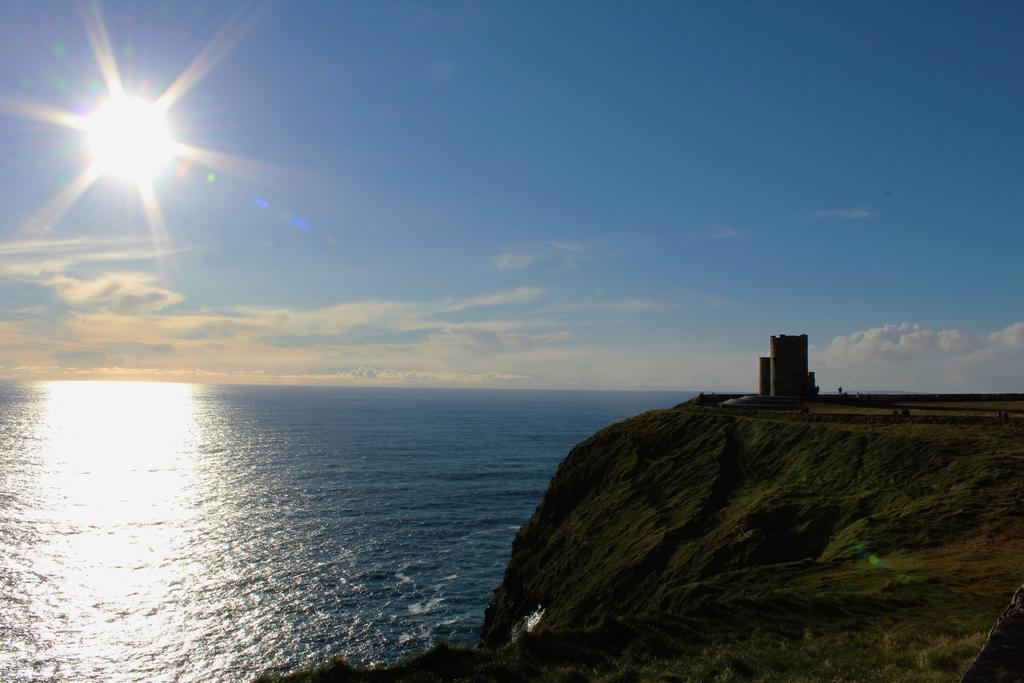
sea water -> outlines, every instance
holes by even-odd
[[[427,647],[439,639],[471,645],[478,641],[484,610],[501,579],[516,530],[535,509],[556,466],[574,444],[610,422],[651,409],[669,407],[693,395],[685,392],[610,392],[210,386],[162,383],[56,382],[0,385],[0,681],[247,680],[265,671],[286,672],[343,656],[359,664],[382,663]]]

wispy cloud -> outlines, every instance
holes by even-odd
[[[874,212],[866,209],[832,209],[828,210],[823,210],[815,211],[813,215],[817,218],[861,219],[869,218],[875,215]]]
[[[306,373],[278,376],[274,378],[280,381],[289,381],[338,382],[362,384],[393,384],[400,385],[424,383],[429,384],[444,384],[465,385],[519,382],[530,378],[526,375],[501,372],[484,372],[470,373],[447,370],[427,370],[383,368],[361,366],[348,370],[343,370],[332,373]]]
[[[363,366],[332,372],[301,372],[287,373],[215,370],[196,368],[181,368],[169,372],[166,368],[114,364],[106,365],[85,364],[78,368],[73,362],[71,365],[36,365],[0,366],[0,372],[6,372],[6,376],[38,377],[58,373],[62,376],[86,379],[174,379],[179,381],[278,384],[318,383],[355,385],[359,386],[392,385],[396,386],[413,385],[433,386],[444,385],[460,386],[518,384],[530,379],[528,375],[505,372],[460,372],[452,370],[433,370],[386,368]],[[76,357],[69,355],[68,360],[80,361],[88,357],[84,352]],[[120,359],[105,357],[107,361]],[[104,358],[101,354],[92,358]]]
[[[552,248],[559,251],[573,253],[580,253],[586,250],[586,247],[582,243],[561,241],[555,240],[546,243]]]
[[[499,271],[516,270],[526,268],[538,260],[539,255],[535,253],[527,253],[505,252],[492,257],[492,265]]]
[[[180,302],[183,298],[180,294],[158,284],[159,278],[152,273],[128,272],[108,272],[96,278],[90,279],[83,279],[54,274],[41,281],[54,289],[60,299],[73,306],[105,306],[115,311],[125,313],[138,313],[158,310]]]
[[[465,299],[450,300],[443,305],[444,310],[453,311],[479,307],[508,305],[528,303],[536,300],[544,294],[544,289],[537,287],[522,287]]]
[[[296,381],[342,381],[359,379],[346,374],[362,367],[360,378],[379,382],[460,383],[499,382],[523,376],[520,372],[486,367],[486,357],[519,355],[568,339],[568,333],[544,323],[502,319],[500,314],[537,301],[546,293],[540,287],[523,287],[439,300],[367,300],[343,302],[312,308],[242,306],[190,309],[181,305],[185,298],[149,272],[103,268],[127,260],[157,259],[160,254],[132,240],[57,240],[36,242],[0,243],[0,279],[34,283],[50,290],[52,299],[66,307],[55,315],[47,305],[7,312],[8,320],[0,320],[0,341],[6,354],[4,374],[23,377],[34,372],[64,376],[149,376],[162,373],[170,377],[275,378]],[[52,333],[41,335],[28,332],[42,324]]]
[[[630,315],[671,308],[673,304],[642,298],[612,298],[600,293],[592,299],[548,301],[546,289],[526,286],[439,299],[362,299],[306,308],[253,306],[190,307],[181,292],[138,267],[163,255],[142,239],[72,240],[0,244],[0,279],[34,283],[49,291],[50,302],[7,311],[0,323],[0,376],[22,379],[59,378],[158,378],[184,381],[450,385],[455,386],[667,386],[673,380],[656,370],[654,357],[644,360],[643,368],[621,351],[610,351],[577,334],[610,315]],[[585,258],[589,248],[574,242],[544,242],[545,258]],[[670,365],[682,372],[676,347],[657,352],[674,356]]]
[[[134,237],[108,237],[104,238],[72,238],[48,240],[11,241],[0,243],[0,277],[45,283],[48,278],[86,264],[161,260],[172,256],[181,250],[159,249],[148,240]]]
[[[502,271],[517,270],[527,268],[539,262],[546,261],[560,261],[562,265],[571,268],[577,267],[587,252],[587,247],[583,243],[554,240],[525,245],[502,252],[491,258],[491,263],[495,269]]]
[[[469,327],[456,327],[452,326],[430,335],[429,341],[445,345],[458,346],[476,353],[490,354],[501,353],[520,353],[530,351],[544,345],[567,341],[571,335],[566,331],[558,331],[535,334]]]

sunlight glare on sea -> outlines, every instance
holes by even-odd
[[[249,681],[263,671],[286,672],[344,656],[357,663],[385,662],[422,649],[441,638],[463,644],[477,643],[484,609],[502,576],[516,530],[535,508],[556,465],[572,445],[609,422],[651,408],[669,406],[687,397],[677,393],[246,387],[117,382],[0,383],[0,681]]]
[[[65,669],[85,650],[101,668],[121,666],[124,653],[157,647],[177,630],[174,612],[160,609],[170,589],[202,569],[175,559],[175,549],[192,544],[194,507],[188,499],[202,482],[195,466],[195,445],[200,437],[190,385],[162,383],[51,382],[40,389],[41,406],[28,441],[29,455],[9,477],[17,478],[22,499],[16,512],[22,537],[12,560],[21,580],[13,587],[32,619],[33,639],[47,646],[47,657],[38,663],[40,672],[74,680],[86,672]]]

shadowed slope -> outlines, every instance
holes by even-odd
[[[512,626],[540,605],[544,608],[543,629],[590,625],[609,615],[691,612],[710,600],[731,601],[771,600],[796,623],[822,609],[839,617],[857,617],[865,612],[904,609],[946,599],[953,601],[957,592],[975,590],[963,580],[981,569],[978,555],[987,537],[1004,536],[1004,540],[983,552],[1001,555],[1020,543],[1006,532],[1022,526],[1013,502],[1024,486],[1024,446],[1016,439],[1018,427],[962,429],[951,439],[947,424],[861,420],[813,421],[796,418],[740,417],[700,411],[676,410],[649,413],[608,428],[579,445],[559,468],[539,509],[518,534],[506,577],[487,613],[483,640],[491,645],[506,642]],[[1019,559],[997,572],[1011,581],[1021,573]]]

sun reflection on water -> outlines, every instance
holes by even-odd
[[[44,659],[51,675],[71,679],[98,673],[60,670],[60,663],[77,661],[86,647],[101,672],[105,662],[124,671],[123,653],[150,650],[172,631],[175,617],[164,609],[167,594],[191,569],[174,560],[183,544],[188,544],[193,511],[190,499],[197,487],[196,443],[201,436],[191,385],[158,383],[54,382],[44,386],[45,407],[36,422],[34,454],[24,475],[31,495],[20,514],[26,537],[21,562],[30,581],[23,597],[35,616],[36,640],[46,651]]]
[[[558,431],[593,405],[534,396],[501,398],[489,405],[474,395],[279,388],[236,388],[154,383],[67,382],[28,384],[0,382],[0,682],[21,683],[48,681],[238,681],[310,667],[340,655],[359,663],[386,661],[422,649],[437,639],[474,643],[483,607],[497,582],[514,531],[535,505],[537,493],[550,476],[551,452],[558,452],[580,426]],[[498,446],[480,450],[481,424],[498,434]],[[536,434],[549,432],[554,440],[538,442]]]

